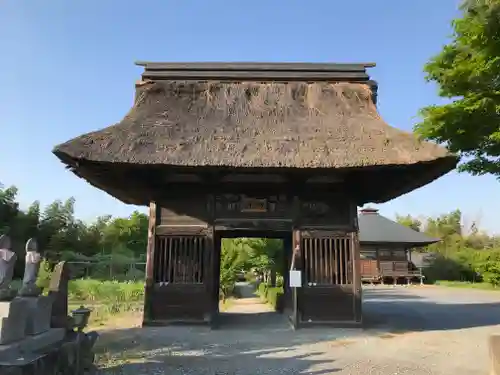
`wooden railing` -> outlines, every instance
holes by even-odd
[[[422,284],[424,276],[420,270],[412,270],[411,267],[412,263],[407,261],[388,261],[366,260],[361,260],[361,276],[364,281],[382,281],[386,278],[391,278],[396,282],[398,278],[406,278],[409,283],[412,278],[418,278]]]

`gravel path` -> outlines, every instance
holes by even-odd
[[[123,353],[129,363],[121,363],[102,370],[101,374],[122,374],[131,375],[154,374],[230,374],[247,375],[270,374],[304,374],[325,375],[329,374],[374,375],[404,374],[423,375],[483,375],[488,373],[487,336],[493,333],[500,334],[500,293],[433,287],[392,288],[388,287],[371,287],[364,290],[364,313],[369,329],[307,329],[293,331],[282,316],[268,311],[261,311],[251,315],[241,313],[242,305],[236,308],[242,317],[237,324],[229,324],[218,330],[211,330],[205,327],[170,327],[138,329],[112,333],[121,338],[122,345],[109,350]]]

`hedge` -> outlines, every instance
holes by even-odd
[[[284,294],[283,287],[272,287],[265,283],[260,283],[257,290],[258,295],[269,304],[277,311],[282,311],[284,306],[283,305],[283,300]]]

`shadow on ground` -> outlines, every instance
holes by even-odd
[[[378,288],[363,290],[363,305],[365,329],[308,328],[295,331],[291,328],[285,316],[270,312],[254,314],[222,314],[225,320],[220,329],[212,330],[207,327],[155,327],[112,330],[103,333],[98,348],[101,359],[108,364],[108,369],[101,370],[103,374],[184,374],[188,373],[201,374],[293,374],[306,373],[316,375],[327,374],[342,371],[341,357],[337,357],[340,347],[348,347],[372,338],[388,338],[393,333],[453,330],[500,325],[500,294],[476,297],[469,293],[456,293],[416,287],[412,288]],[[319,350],[317,343],[322,343]]]
[[[500,294],[493,293],[489,298],[480,298],[474,301],[474,291],[457,292],[452,290],[447,291],[415,287],[413,288],[404,288],[370,289],[363,291],[363,315],[365,323],[365,328],[370,329],[379,328],[397,332],[412,331],[437,331],[463,329],[477,327],[492,326],[500,324]]]
[[[285,350],[266,350],[251,352],[228,352],[227,347],[220,351],[209,348],[202,348],[199,353],[195,353],[191,350],[180,347],[166,353],[144,353],[140,359],[140,363],[130,363],[114,365],[101,370],[101,374],[132,374],[136,375],[149,374],[167,374],[171,375],[184,374],[292,374],[301,374],[305,373],[313,375],[332,374],[342,370],[335,367],[333,360],[313,359],[315,355],[323,353],[311,353],[299,355],[292,355]],[[311,370],[314,366],[318,366],[322,369]]]
[[[220,313],[217,319],[217,330],[225,330],[240,329],[244,327],[244,329],[261,330],[265,330],[269,332],[284,331],[292,330],[291,329],[290,325],[282,315],[272,311],[270,312],[263,312],[248,314],[250,313],[238,313],[234,312],[224,313]]]

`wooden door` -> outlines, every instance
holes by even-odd
[[[213,259],[211,237],[204,235],[167,235],[156,237],[153,278],[154,282],[154,295],[152,303],[152,316],[154,321],[209,321],[213,304],[211,299],[212,263]]]
[[[302,323],[321,323],[356,322],[358,316],[357,305],[358,273],[355,268],[357,260],[356,253],[355,238],[351,233],[313,232],[303,232],[301,243],[303,278],[303,286],[299,301],[300,319]]]

